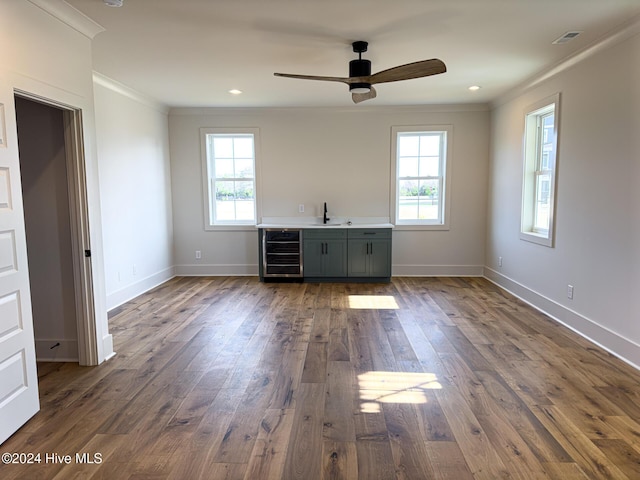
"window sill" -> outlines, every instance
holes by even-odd
[[[449,224],[399,224],[395,223],[394,230],[398,231],[446,231],[450,230]]]
[[[205,231],[256,231],[256,225],[254,224],[248,225],[250,224],[242,225],[206,225],[204,228]]]
[[[533,232],[520,232],[520,238],[521,240],[552,248],[553,248],[553,242],[551,237],[546,235],[540,234]]]

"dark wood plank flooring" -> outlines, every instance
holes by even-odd
[[[38,366],[42,410],[0,447],[0,452],[41,453],[41,464],[0,466],[0,479],[55,479],[367,479],[640,479],[640,373],[481,278],[394,278],[390,284],[261,284],[255,277],[210,278],[176,278],[111,312],[110,327],[118,356],[98,367],[80,367],[74,364],[42,363]],[[45,454],[72,455],[70,465],[45,460]],[[78,463],[76,453],[83,454],[97,463]]]

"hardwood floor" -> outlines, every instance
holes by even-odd
[[[117,356],[100,367],[82,367],[72,364],[38,364],[42,410],[0,448],[0,452],[41,453],[40,465],[0,465],[1,479],[271,479],[635,479],[640,478],[640,373],[481,278],[394,278],[390,284],[262,284],[255,278],[177,278],[113,311],[110,321]],[[69,465],[51,460],[53,454],[73,456]],[[78,463],[75,453],[84,454],[96,463]]]

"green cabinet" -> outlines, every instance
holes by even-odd
[[[305,229],[303,243],[304,263],[303,274],[306,279],[333,280],[381,281],[388,280],[391,276],[391,230],[382,228],[354,228],[350,229],[320,228],[318,229]]]
[[[353,229],[348,231],[348,277],[365,277],[388,278],[391,276],[391,231],[388,229]]]
[[[347,277],[347,231],[342,229],[307,229],[304,234],[304,238],[303,242],[304,246],[303,252],[304,264],[303,272],[305,277]]]

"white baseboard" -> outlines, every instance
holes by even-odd
[[[103,346],[104,358],[98,363],[101,363],[110,359],[116,354],[113,349],[113,338],[112,334],[108,334],[102,337],[102,342]]]
[[[479,265],[392,265],[392,276],[441,276],[445,277],[450,276],[474,276],[481,277],[484,273],[484,267]]]
[[[488,267],[484,267],[484,275],[487,279],[553,319],[637,369],[640,370],[640,345],[614,332],[592,320],[576,312],[508,277]]]
[[[192,264],[190,265],[179,265],[175,266],[175,275],[178,276],[258,276],[258,264]]]
[[[109,311],[118,306],[163,283],[172,278],[176,275],[174,267],[170,267],[140,280],[112,293],[108,293],[106,297],[107,311]]]
[[[483,276],[484,267],[480,265],[392,265],[392,276]],[[205,265],[195,264],[189,265],[176,265],[175,270],[175,276],[256,276],[259,274],[257,265],[253,264],[209,264]]]
[[[79,362],[77,339],[35,339],[36,361],[53,362]]]

